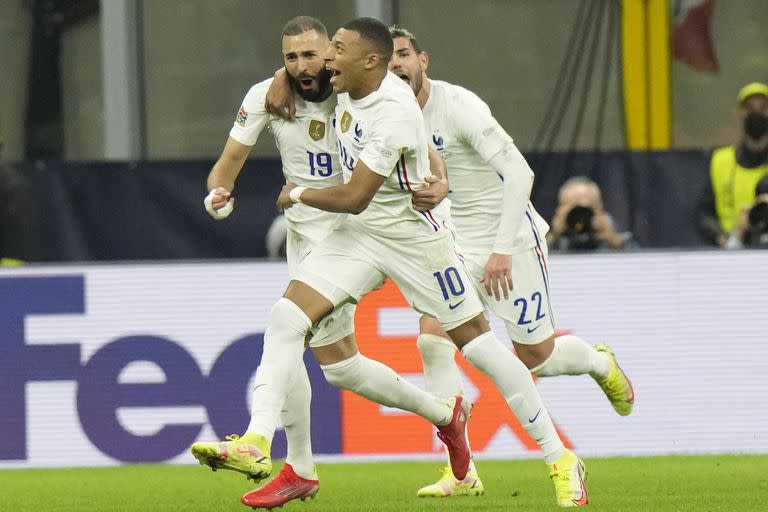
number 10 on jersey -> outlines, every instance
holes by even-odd
[[[309,162],[310,175],[314,176],[318,175],[322,177],[329,177],[332,173],[332,159],[330,154],[322,152],[318,153],[307,151]]]
[[[444,300],[450,300],[449,291],[452,296],[457,297],[462,295],[465,291],[465,287],[458,271],[455,267],[448,267],[444,273],[440,272],[434,272],[433,275],[436,279],[440,287]]]

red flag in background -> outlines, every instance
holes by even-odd
[[[713,10],[713,0],[675,0],[674,7],[674,27],[672,36],[673,56],[686,63],[691,67],[697,70],[715,73],[718,71],[718,63],[715,53],[710,29]]]

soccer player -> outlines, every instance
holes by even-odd
[[[547,464],[560,469],[554,483],[560,495],[562,487],[583,486],[584,464],[562,445],[527,368],[495,337],[482,313],[482,305],[453,246],[452,237],[439,208],[429,212],[419,212],[412,208],[410,190],[424,188],[428,172],[426,132],[421,112],[411,90],[386,68],[394,47],[387,27],[376,20],[360,17],[339,28],[326,55],[326,65],[332,72],[331,82],[337,94],[336,123],[340,157],[345,173],[345,185],[320,189],[286,184],[277,202],[283,208],[302,203],[328,211],[355,213],[307,256],[285,294],[272,311],[260,368],[269,366],[290,368],[299,355],[304,337],[313,324],[344,302],[359,299],[388,276],[393,279],[413,307],[436,318],[473,365],[492,379],[523,426],[542,448]],[[269,472],[268,451],[278,412],[275,407],[293,383],[291,371],[273,373],[272,383],[263,383],[254,390],[266,407],[252,411],[252,423],[243,439],[262,455],[252,458]],[[343,342],[314,351],[329,382],[356,391],[373,386],[375,367],[361,363],[360,354],[346,350]],[[441,401],[429,395],[412,408],[435,423],[455,422],[467,414],[460,397],[455,400],[452,418],[445,417]],[[377,402],[410,410],[397,389],[376,382]],[[455,429],[449,434],[440,428],[441,437],[450,449],[465,441],[463,430]],[[452,471],[459,480],[465,478],[469,462],[468,456],[459,467],[452,458]]]
[[[216,219],[224,219],[233,211],[234,203],[232,192],[244,162],[263,129],[268,125],[275,137],[280,153],[286,180],[317,188],[339,185],[343,183],[333,123],[336,100],[322,56],[329,43],[326,29],[318,19],[302,16],[290,20],[282,30],[282,50],[289,83],[298,96],[296,103],[296,122],[287,122],[267,114],[264,109],[264,96],[273,79],[258,83],[249,90],[240,108],[221,156],[213,167],[208,179],[209,193],[204,202],[207,211]],[[278,475],[265,485],[243,496],[241,500],[247,505],[255,507],[275,507],[293,499],[303,499],[314,496],[320,486],[312,459],[310,433],[310,410],[311,388],[303,360],[290,369],[296,380],[284,398],[280,415],[286,433],[288,449],[286,463]],[[290,277],[294,277],[301,262],[318,243],[344,220],[343,214],[325,212],[307,205],[297,205],[285,212],[288,223],[287,256]],[[253,463],[252,450],[233,437],[224,443],[196,443],[191,450],[199,461],[212,467],[239,471],[257,480],[263,478],[263,466]],[[309,344],[313,349],[343,340],[345,347],[355,347],[353,332],[354,305],[350,303],[339,306],[315,328]],[[452,418],[454,409],[402,380],[387,367],[381,367],[383,378],[395,382],[394,388],[417,393],[409,399],[415,402],[426,397],[439,403],[443,416]]]
[[[204,202],[207,210],[216,219],[225,219],[232,211],[235,202],[232,194],[236,179],[252,147],[265,127],[269,126],[280,152],[284,175],[287,180],[320,188],[343,184],[343,178],[336,151],[336,138],[333,132],[332,121],[336,101],[322,55],[329,43],[326,27],[316,18],[301,16],[289,20],[282,30],[282,52],[289,81],[296,94],[297,121],[288,122],[266,113],[263,101],[272,79],[265,80],[251,87],[244,98],[222,153],[210,173],[207,184],[210,191]],[[311,388],[305,365],[301,361],[295,366],[296,380],[285,399],[280,418],[285,430],[288,450],[285,467],[271,483],[295,492],[299,499],[316,494],[319,484],[311,452],[310,419]],[[290,276],[294,276],[298,266],[314,246],[343,221],[343,215],[325,212],[303,205],[285,212],[288,223],[287,244],[287,259]],[[337,341],[353,334],[354,305],[350,304],[337,309],[315,333],[311,343],[321,345]],[[224,458],[215,466],[225,468],[238,456],[236,450],[228,454],[228,445],[213,447],[201,443],[192,447],[194,455],[206,463],[216,450],[215,457]],[[258,475],[258,467],[252,473]]]
[[[528,199],[535,176],[509,136],[492,115],[487,105],[473,93],[459,86],[427,78],[428,54],[422,51],[412,33],[399,27],[391,27],[394,51],[389,68],[411,87],[416,96],[423,113],[430,143],[443,157],[448,168],[452,219],[456,225],[458,243],[475,286],[487,292],[481,294],[485,308],[502,319],[518,356],[532,372],[539,377],[588,374],[595,379],[619,414],[627,415],[633,410],[634,394],[631,384],[617,363],[611,348],[603,344],[592,346],[576,336],[567,335],[556,337],[549,295],[547,247],[544,237],[548,227]],[[439,396],[451,396],[462,393],[460,372],[454,361],[455,347],[439,324],[432,318],[425,316],[420,321],[420,334],[417,341],[423,362],[427,390]],[[459,482],[449,471],[436,483],[418,490],[420,496],[472,495],[482,493],[482,483],[473,464],[466,478]],[[557,495],[559,503],[565,505],[582,497],[582,489],[575,485],[572,492]],[[552,472],[552,478],[558,478],[561,466]],[[414,200],[419,204],[421,192],[416,192]]]

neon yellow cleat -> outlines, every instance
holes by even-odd
[[[563,455],[552,464],[548,464],[550,468],[550,477],[555,485],[555,489],[558,506],[563,507],[574,507],[583,506],[588,503],[588,499],[587,490],[584,481],[586,477],[586,473],[584,463],[573,453],[565,448]]]
[[[484,487],[476,472],[468,472],[466,476],[463,480],[457,480],[454,476],[450,466],[447,466],[441,470],[442,476],[437,482],[421,488],[417,492],[417,497],[437,497],[460,496],[479,496],[484,494]]]
[[[595,379],[604,392],[618,414],[624,416],[629,415],[632,411],[635,398],[634,391],[631,382],[616,361],[615,355],[610,347],[605,344],[597,344],[594,348],[599,352],[604,352],[611,359],[611,366],[609,374],[605,379]]]
[[[252,444],[247,443],[237,435],[226,436],[226,441],[220,442],[201,442],[193,444],[191,448],[192,453],[201,465],[209,465],[214,472],[218,469],[226,469],[235,471],[245,474],[247,478],[257,482],[269,476],[272,469],[272,463],[269,455],[264,455],[263,450]]]

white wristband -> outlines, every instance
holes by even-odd
[[[289,196],[291,200],[294,204],[301,203],[302,203],[301,198],[301,194],[308,188],[299,186],[294,188],[289,192]]]
[[[233,211],[234,199],[232,196],[223,207],[217,210],[213,209],[212,204],[213,198],[216,194],[214,189],[205,197],[204,202],[204,206],[206,210],[214,219],[218,220],[222,220],[228,217]]]

